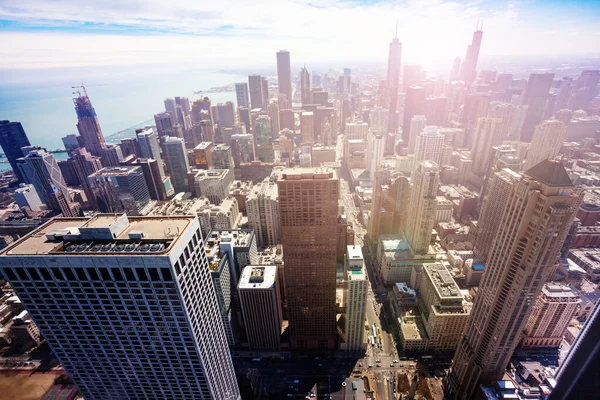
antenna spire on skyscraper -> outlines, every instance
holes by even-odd
[[[398,37],[397,30],[398,32],[398,18],[396,22],[395,35],[396,40]]]

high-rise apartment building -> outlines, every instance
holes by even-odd
[[[501,144],[503,139],[502,124],[503,120],[499,118],[493,118],[483,117],[478,120],[473,141],[473,145],[471,153],[473,162],[472,165],[472,170],[476,175],[483,176],[487,173],[490,167],[492,159],[493,147]]]
[[[477,29],[473,34],[472,43],[468,46],[466,55],[461,67],[461,71],[460,72],[461,78],[467,85],[471,85],[474,81],[477,75],[476,70],[482,39],[483,34],[483,30]]]
[[[460,399],[471,399],[480,383],[488,383],[501,378],[519,341],[532,307],[546,280],[553,274],[558,256],[581,200],[581,194],[574,188],[562,163],[545,160],[527,171],[522,178],[514,182],[502,212],[500,223],[487,259],[486,268],[474,306],[466,333],[455,354],[448,379],[449,394]]]
[[[21,148],[31,145],[23,128],[20,122],[11,122],[7,120],[0,120],[0,145],[13,171],[20,182],[25,182],[21,172],[17,166],[17,159],[21,158],[23,155]]]
[[[543,119],[554,77],[554,73],[532,73],[529,78],[525,91],[522,96],[522,104],[528,107],[527,112],[523,126],[520,139],[525,142],[530,142],[533,136],[535,128]]]
[[[279,207],[277,180],[277,174],[275,171],[272,175],[256,185],[251,189],[246,199],[246,206],[249,225],[253,228],[257,239],[258,246],[261,247],[273,246],[281,243],[281,237]]]
[[[101,150],[106,146],[102,132],[94,109],[85,89],[84,87],[84,94],[73,99],[78,120],[77,125],[78,132],[82,137],[86,148],[93,156],[101,156]]]
[[[337,221],[339,190],[339,180],[333,170],[321,168],[305,169],[286,169],[278,181],[280,220],[285,267],[286,293],[288,301],[290,343],[293,349],[318,350],[334,349],[336,328],[335,313],[335,305],[337,234]]]
[[[186,216],[128,218],[124,215],[98,215],[91,218],[77,218],[52,220],[5,249],[0,256],[0,268],[29,312],[58,359],[86,399],[130,398],[166,398],[241,399],[219,312],[202,241],[197,218]]]
[[[262,76],[254,74],[248,77],[249,81],[250,101],[251,105],[251,109],[260,109],[264,107],[263,100],[263,93]]]
[[[279,350],[281,342],[282,314],[280,279],[277,266],[250,266],[245,267],[242,272],[237,289],[240,301],[248,343],[251,349],[271,351]]]
[[[563,340],[563,336],[572,319],[580,306],[581,300],[577,293],[569,286],[563,283],[551,282],[544,285],[539,296],[537,298],[527,321],[525,328],[524,337],[521,345],[526,348],[535,347],[559,348]]]
[[[556,120],[547,120],[536,126],[534,134],[523,164],[523,169],[528,170],[542,161],[546,159],[552,159],[559,155],[559,153],[564,141],[567,127],[563,122]]]
[[[293,100],[291,71],[290,54],[287,50],[282,50],[277,52],[276,56],[277,62],[278,87],[280,94],[285,94],[286,98],[290,105],[292,104]]]
[[[301,99],[302,105],[313,104],[312,99],[311,86],[311,82],[310,75],[306,67],[303,67],[300,74],[301,84]]]
[[[235,87],[237,103],[237,107],[249,107],[250,105],[249,93],[248,88],[248,83],[244,82],[240,83],[235,83]]]
[[[351,245],[347,247],[345,262],[345,269],[344,298],[346,309],[344,335],[345,333],[345,342],[342,346],[345,351],[357,352],[365,350],[365,327],[366,309],[368,302],[368,291],[369,285],[364,258],[360,246]]]
[[[175,192],[187,192],[189,189],[187,178],[187,174],[189,169],[189,163],[185,146],[184,140],[176,137],[165,137],[162,141],[162,148],[168,172],[172,182]]]
[[[406,235],[413,253],[420,254],[424,254],[428,253],[431,240],[432,231],[435,220],[437,191],[439,186],[439,166],[434,162],[426,160],[418,163],[417,167],[413,174],[413,183],[411,192],[408,215],[411,217],[407,219]]]
[[[415,142],[415,169],[420,162],[428,160],[433,162],[438,165],[441,165],[444,142],[444,135],[441,134],[439,127],[430,125],[424,127],[417,135]]]

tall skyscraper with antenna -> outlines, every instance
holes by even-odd
[[[395,138],[398,126],[398,97],[400,74],[402,44],[399,42],[397,32],[398,25],[396,23],[396,34],[389,46],[388,68],[387,75],[387,85],[389,97],[389,119],[388,132],[379,132],[383,134],[388,133],[390,134],[385,136],[386,140],[385,147],[385,154],[394,154]]]
[[[288,100],[291,104],[293,100],[292,95],[291,70],[290,54],[287,50],[282,50],[276,53],[277,64],[278,86],[280,94],[285,94]]]
[[[85,85],[72,87],[78,90],[74,93],[78,94],[78,97],[74,98],[75,110],[77,114],[78,121],[76,125],[79,133],[82,137],[84,141],[86,149],[94,156],[102,156],[101,150],[105,148],[106,146],[100,125],[97,118],[96,113],[88,96]],[[79,89],[83,89],[83,95],[81,92]]]
[[[462,64],[461,69],[461,79],[468,85],[472,84],[476,77],[476,70],[482,39],[483,33],[482,29],[483,23],[481,23],[481,27],[479,26],[479,22],[478,20],[477,30],[473,34],[472,43],[468,46],[466,56]]]

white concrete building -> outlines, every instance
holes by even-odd
[[[136,398],[157,398],[157,393],[162,398],[241,399],[203,246],[199,223],[195,216],[139,217],[128,219],[126,215],[102,214],[89,218],[55,219],[36,229],[0,253],[0,268],[47,340],[56,356],[86,399],[122,398],[125,393],[134,393]]]
[[[247,197],[246,206],[249,225],[253,228],[257,238],[258,246],[263,247],[272,246],[281,243],[281,236],[279,218],[279,210],[278,189],[276,180],[273,176],[266,179],[262,182],[254,186]]]
[[[415,169],[417,168],[419,163],[428,160],[434,162],[438,165],[441,165],[444,142],[444,137],[440,132],[438,126],[425,126],[423,130],[417,135],[415,147]]]
[[[229,194],[230,187],[234,178],[232,169],[213,169],[209,170],[198,170],[194,176],[194,186],[196,197],[206,197],[214,204],[220,204]]]
[[[364,258],[360,246],[352,246],[347,246],[345,262],[345,281],[344,301],[346,308],[345,341],[342,345],[344,350],[349,351],[362,351],[366,349],[365,336],[365,324],[368,289],[369,285],[367,275]]]
[[[21,187],[15,190],[13,197],[19,208],[25,207],[29,207],[33,211],[40,211],[44,205],[37,192],[32,184],[21,184]]]

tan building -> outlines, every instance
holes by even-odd
[[[339,191],[339,179],[332,170],[319,168],[303,169],[286,169],[278,181],[280,220],[285,267],[286,291],[288,304],[290,343],[292,349],[321,350],[335,350],[336,320],[336,272],[337,222]]]
[[[523,169],[526,170],[536,165],[543,160],[555,158],[558,154],[563,143],[566,133],[566,127],[563,122],[556,120],[547,120],[536,126],[534,134],[524,162]]]
[[[562,163],[545,160],[524,173],[523,177],[512,184],[488,258],[486,268],[469,322],[467,331],[455,354],[448,379],[448,395],[461,399],[471,399],[480,384],[486,384],[502,378],[507,364],[519,342],[533,304],[539,294],[546,279],[553,274],[558,256],[583,195],[573,185]]]
[[[553,282],[545,284],[533,307],[525,328],[525,336],[522,343],[522,347],[547,347],[558,348],[563,340],[563,336],[571,320],[574,316],[581,302],[579,296],[567,285]]]
[[[278,274],[278,266],[247,266],[243,269],[238,286],[238,291],[248,343],[251,349],[264,350],[279,350],[281,344],[282,314],[282,308]]]
[[[233,170],[227,169],[213,169],[209,170],[194,170],[194,192],[197,197],[207,197],[214,204],[218,204],[229,195],[229,190],[234,177],[233,176]]]
[[[300,119],[300,123],[302,138],[302,143],[314,143],[314,117],[313,112],[302,112]]]
[[[364,258],[360,246],[353,246],[347,246],[345,265],[345,289],[344,293],[345,313],[345,330],[344,328],[345,340],[342,349],[346,351],[362,351],[366,349],[365,334],[365,324],[367,301],[368,289],[369,285]]]
[[[451,274],[444,265],[437,263],[423,265],[420,288],[419,305],[423,318],[423,322],[429,338],[428,349],[446,351],[456,349],[465,332],[470,314],[472,304],[465,299]]]
[[[336,162],[336,151],[334,147],[322,146],[316,146],[311,149],[311,162],[313,167],[320,167],[323,163],[328,162]]]

